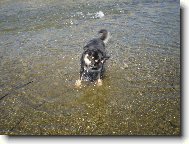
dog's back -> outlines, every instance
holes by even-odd
[[[105,45],[108,41],[110,37],[110,35],[108,31],[104,29],[103,29],[98,32],[103,34],[102,35],[100,38],[98,38],[90,40],[86,46],[85,45],[84,50],[85,50],[89,49],[87,50],[92,50],[96,49],[102,52],[104,56],[106,54],[105,49]]]

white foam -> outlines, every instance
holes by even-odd
[[[101,11],[100,11],[95,14],[95,18],[101,18],[105,16],[103,12]]]

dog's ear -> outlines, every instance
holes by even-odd
[[[109,56],[104,57],[105,60],[107,60],[111,57]]]
[[[85,52],[86,50],[87,52],[88,47],[86,46],[83,48]]]
[[[102,58],[104,59],[101,60],[101,63],[103,63],[110,58],[110,56],[106,56]]]

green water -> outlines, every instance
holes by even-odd
[[[84,0],[80,1],[40,0],[35,1],[17,0],[14,1],[0,0],[0,134],[15,135],[181,135],[180,106],[180,5],[179,1],[170,0],[165,2],[160,0],[149,2],[146,0],[141,1],[133,0],[122,0],[118,1],[112,0],[100,1]],[[91,38],[98,37],[97,31],[105,27],[111,34],[111,39],[106,46],[108,53],[111,57],[106,64],[106,71],[102,86],[94,86],[94,83],[83,83],[82,88],[78,89],[74,86],[75,82],[79,77],[79,62],[83,47]],[[95,14],[100,11],[106,16],[96,19]]]

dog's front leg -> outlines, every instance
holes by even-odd
[[[102,72],[98,73],[97,86],[101,86],[102,84],[101,73]]]
[[[80,87],[81,85],[82,78],[84,70],[83,66],[80,71],[80,78],[77,80],[76,81],[75,85],[77,86],[75,87]]]
[[[77,81],[76,79],[75,85],[76,87],[80,87],[81,85],[81,80],[79,78]]]
[[[97,86],[101,86],[102,84],[102,79],[98,79],[97,82]]]

